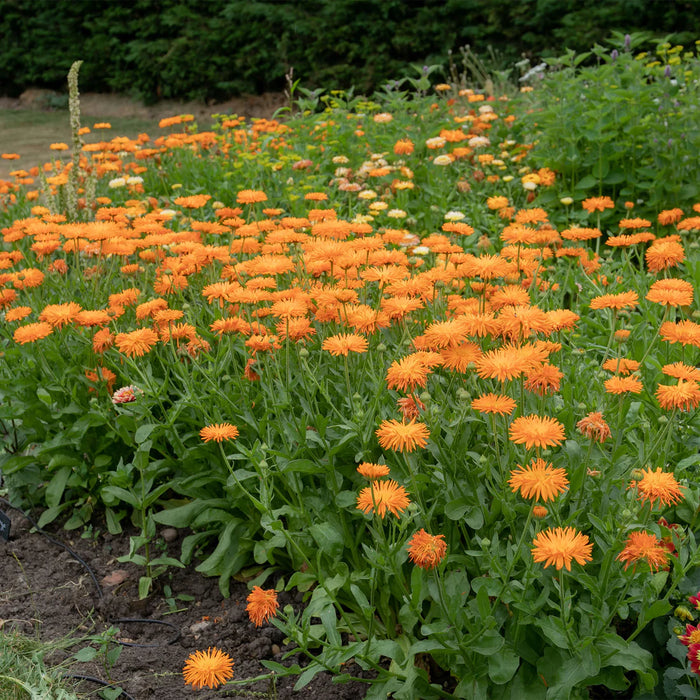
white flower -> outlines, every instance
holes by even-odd
[[[113,179],[109,181],[108,186],[113,189],[114,189],[126,186],[126,179],[123,177],[119,177]]]
[[[428,148],[435,149],[443,147],[446,143],[446,139],[442,137],[438,136],[431,138],[427,139],[425,143]]]
[[[468,145],[472,148],[477,148],[484,147],[490,145],[490,141],[487,137],[481,136],[474,136],[468,140]]]
[[[173,217],[178,215],[179,213],[180,212],[170,209],[164,209],[160,211],[160,215],[163,216]]]
[[[337,155],[332,158],[332,162],[335,164],[340,165],[346,164],[349,162],[349,158],[343,155]]]
[[[367,189],[369,190],[364,190],[358,193],[358,198],[363,200],[367,200],[374,199],[379,195],[373,190]]]
[[[411,252],[415,255],[426,255],[430,253],[430,248],[426,246],[417,246],[413,248]]]
[[[465,218],[465,214],[459,211],[448,211],[444,216],[445,220],[450,221],[457,221],[461,220]]]
[[[133,185],[142,184],[143,182],[143,178],[139,176],[132,176],[127,178],[126,183],[128,185]]]
[[[407,214],[406,212],[400,209],[392,209],[387,212],[387,216],[391,218],[397,218],[395,219],[404,218],[408,215]]]
[[[440,166],[446,166],[451,164],[452,160],[449,155],[442,154],[438,156],[433,160],[433,164]]]
[[[524,182],[523,181],[522,185],[525,190],[532,191],[536,190],[537,186],[537,183],[533,181],[529,180]]]

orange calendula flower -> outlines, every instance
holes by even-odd
[[[81,310],[81,306],[74,302],[69,302],[64,304],[56,304],[46,306],[39,315],[40,320],[49,323],[54,327],[61,328],[62,326],[70,324]]]
[[[178,197],[173,200],[175,204],[184,208],[195,209],[203,207],[211,199],[211,195],[204,194]]]
[[[516,402],[512,398],[505,395],[499,395],[492,393],[486,393],[471,401],[471,408],[481,413],[505,415],[510,415],[516,407]]]
[[[687,380],[696,380],[700,381],[700,369],[694,366],[687,365],[681,362],[675,362],[675,363],[664,365],[662,368],[662,372],[668,376],[674,377],[678,379]]]
[[[652,570],[656,571],[660,568],[664,568],[667,562],[668,550],[658,538],[655,534],[644,531],[631,532],[625,543],[625,548],[616,556],[617,560],[625,562],[625,571],[631,563],[634,566],[639,560],[646,560]]]
[[[240,204],[245,204],[261,202],[267,201],[267,195],[263,191],[251,190],[243,190],[237,193],[237,202]]]
[[[21,326],[16,329],[13,334],[14,341],[19,344],[26,344],[44,338],[52,333],[53,327],[49,323],[41,321],[43,322],[32,323]]]
[[[397,406],[403,416],[404,421],[418,419],[422,410],[425,410],[425,405],[415,394],[410,396],[404,397],[397,399]]]
[[[582,565],[592,560],[592,546],[587,535],[582,534],[572,527],[557,527],[548,529],[538,534],[533,541],[532,553],[535,562],[543,562],[545,568],[553,564],[559,571],[563,566],[570,572],[572,559]]]
[[[676,385],[658,385],[655,395],[661,407],[666,410],[672,410],[677,409],[687,411],[696,408],[700,402],[700,388],[697,381],[693,380],[688,381],[680,379]]]
[[[641,381],[635,377],[631,376],[624,377],[618,376],[614,376],[604,382],[605,389],[607,393],[619,395],[619,394],[630,393],[638,394],[641,393],[643,386]]]
[[[377,479],[386,476],[388,476],[390,471],[388,465],[373,463],[363,462],[356,469],[359,474],[368,479]]]
[[[429,431],[426,425],[421,423],[416,423],[413,419],[408,423],[398,421],[394,419],[389,419],[382,422],[379,428],[375,431],[378,438],[380,446],[384,449],[388,449],[403,452],[409,452],[414,451],[417,447],[424,448],[429,437]]]
[[[250,619],[256,627],[260,627],[266,621],[275,615],[279,606],[277,599],[277,592],[273,589],[265,590],[255,585],[247,598],[248,604],[246,608]]]
[[[525,444],[527,449],[534,447],[544,448],[561,444],[565,437],[564,426],[555,418],[532,415],[517,417],[511,424],[509,430],[509,439],[516,444]]]
[[[408,507],[410,500],[405,489],[392,479],[384,481],[373,481],[371,485],[362,489],[357,499],[357,508],[367,514],[373,512],[383,518],[388,510],[397,517]]]
[[[688,306],[692,304],[693,300],[693,284],[684,280],[672,278],[655,281],[651,286],[645,298],[650,301],[667,306]]]
[[[234,425],[227,423],[221,423],[219,424],[213,424],[203,427],[200,431],[200,436],[203,441],[207,442],[212,441],[221,442],[225,440],[235,440],[239,434],[238,428]]]
[[[685,254],[684,249],[680,242],[666,238],[657,240],[648,248],[645,254],[646,263],[650,272],[658,272],[665,269],[675,267],[685,260]]]
[[[547,501],[552,500],[567,489],[569,482],[564,469],[554,467],[540,458],[532,459],[531,464],[525,467],[518,465],[518,469],[511,471],[511,477],[508,482],[513,492],[519,491],[524,498]]]
[[[595,310],[599,309],[608,308],[618,309],[632,308],[637,305],[639,299],[637,293],[632,291],[615,294],[607,294],[592,298],[590,304],[590,308]]]
[[[582,434],[588,438],[601,443],[608,439],[612,435],[609,426],[603,417],[603,414],[599,412],[591,412],[577,423],[576,427]]]
[[[424,569],[429,570],[438,566],[445,556],[447,545],[442,534],[438,535],[431,535],[422,528],[412,536],[408,543],[409,559],[418,567]]]
[[[183,670],[185,683],[191,685],[196,689],[206,687],[214,689],[229,679],[233,677],[233,667],[234,663],[226,653],[216,648],[209,647],[206,652],[202,651],[193,652],[186,660]]]
[[[112,347],[114,343],[115,337],[108,329],[104,328],[96,332],[92,340],[93,351],[99,354],[103,353],[108,349]]]
[[[149,328],[143,328],[127,333],[118,333],[115,338],[114,342],[119,351],[130,357],[138,356],[142,356],[149,352],[158,340],[158,336],[156,332]]]
[[[350,351],[360,353],[366,352],[368,348],[368,341],[364,336],[356,334],[338,334],[327,338],[322,343],[322,349],[327,351],[334,356],[347,356]]]
[[[585,199],[582,203],[582,208],[590,213],[597,211],[602,212],[608,209],[614,208],[614,203],[612,199],[606,196],[601,197],[593,197]]]
[[[636,361],[625,358],[612,358],[605,361],[602,366],[603,369],[622,375],[627,375],[639,369],[640,363]]]
[[[650,468],[642,471],[643,476],[636,484],[637,489],[641,502],[648,501],[653,508],[657,500],[664,505],[671,505],[683,500],[681,488],[672,473],[663,472],[660,467],[654,471]]]

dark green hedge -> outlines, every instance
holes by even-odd
[[[82,59],[81,88],[85,91],[112,91],[136,95],[150,102],[159,98],[219,99],[238,94],[282,89],[289,66],[305,87],[346,88],[354,84],[361,92],[370,92],[383,82],[410,73],[409,64],[443,62],[448,52],[469,43],[479,54],[491,46],[506,60],[563,52],[565,46],[581,51],[606,38],[612,29],[629,32],[647,30],[658,36],[674,34],[674,41],[694,41],[700,34],[700,19],[695,1],[609,0],[605,2],[586,0],[343,0],[87,0],[0,0],[0,92],[16,96],[29,86],[64,89],[66,75],[73,60]]]

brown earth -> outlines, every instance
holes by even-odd
[[[112,627],[118,628],[117,640],[131,642],[137,646],[123,646],[114,666],[107,671],[100,657],[89,663],[72,663],[67,672],[95,677],[121,687],[134,700],[205,700],[221,696],[221,690],[195,690],[184,684],[181,670],[190,652],[216,647],[228,653],[234,661],[234,680],[241,680],[269,672],[259,662],[266,658],[286,665],[307,663],[299,654],[285,661],[283,655],[291,649],[282,632],[268,622],[258,629],[249,621],[246,609],[247,583],[232,581],[230,598],[222,598],[216,579],[202,577],[192,566],[173,570],[172,578],[163,578],[172,590],[174,613],[160,590],[144,601],[138,599],[137,586],[141,570],[131,564],[118,562],[116,558],[128,552],[128,536],[94,531],[86,539],[77,531],[53,531],[49,533],[54,542],[34,530],[26,517],[2,504],[12,521],[10,542],[0,541],[0,630],[13,631],[48,642],[96,635]],[[295,675],[277,680],[277,697],[281,700],[354,700],[365,697],[367,686],[362,683],[335,684],[329,674],[319,674],[302,691],[294,692]],[[271,697],[267,680],[225,691],[247,700]],[[67,650],[57,650],[46,660],[49,665],[58,663],[89,644],[82,640]],[[300,593],[279,593],[279,604],[301,607]],[[99,687],[83,680],[75,690],[95,697]],[[179,556],[179,538],[163,545],[173,557]],[[170,625],[116,621],[127,617],[166,622]],[[84,559],[85,567],[58,543],[63,543]],[[343,670],[359,677],[363,671],[351,663]],[[185,595],[193,598],[184,602],[176,597]]]
[[[153,105],[146,105],[136,100],[120,95],[84,93],[80,95],[81,125],[91,127],[98,122],[110,122],[112,130],[96,130],[84,137],[86,144],[119,136],[135,138],[144,131],[154,140],[161,131],[157,124],[161,118],[182,114],[193,114],[201,131],[210,128],[214,114],[236,115],[248,118],[270,118],[281,108],[287,106],[286,96],[280,92],[235,98],[219,103],[163,101]],[[57,152],[49,149],[50,144],[57,142],[71,143],[70,123],[66,96],[46,90],[29,89],[18,98],[0,97],[0,153],[13,153],[21,155],[19,160],[0,159],[0,179],[12,180],[11,171],[30,168],[56,159]]]

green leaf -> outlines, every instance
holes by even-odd
[[[42,401],[46,405],[52,407],[53,401],[50,394],[45,388],[40,386],[36,390],[36,394],[40,401]]]
[[[89,662],[96,658],[98,654],[97,650],[91,647],[84,647],[74,654],[73,657],[77,662],[84,663]]]
[[[332,558],[338,557],[342,554],[344,546],[343,534],[334,524],[327,520],[324,524],[318,523],[308,528],[309,533],[312,535],[321,552]]]
[[[568,649],[568,643],[564,623],[557,617],[550,616],[535,621],[535,625],[540,628],[545,637],[554,645],[562,649]]]
[[[151,434],[155,429],[159,427],[159,424],[144,424],[139,427],[136,431],[134,437],[135,442],[139,445],[146,441]]]
[[[65,466],[58,470],[54,475],[46,487],[46,504],[50,507],[55,507],[59,505],[62,496],[68,479],[71,473],[72,469],[70,466]]]
[[[506,648],[501,650],[498,654],[495,654],[488,657],[488,673],[489,677],[494,683],[499,685],[504,684],[511,680],[518,669],[520,662],[520,657],[510,649]]]
[[[151,587],[153,579],[147,576],[142,576],[139,580],[138,589],[139,595],[139,599],[143,600],[148,597]]]
[[[495,630],[486,630],[483,634],[471,640],[468,640],[470,649],[483,656],[490,656],[499,652],[502,648],[505,642],[504,638]]]

